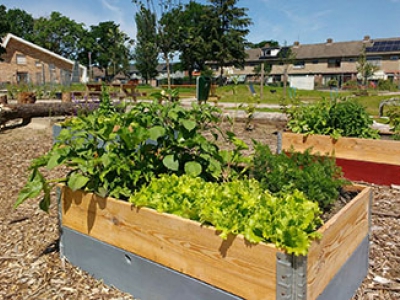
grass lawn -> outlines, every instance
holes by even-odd
[[[394,97],[389,95],[384,96],[380,95],[375,91],[369,91],[369,96],[355,96],[353,91],[340,91],[338,92],[326,90],[314,90],[310,91],[304,90],[293,90],[288,87],[286,90],[286,97],[284,97],[284,89],[281,87],[264,86],[263,92],[263,96],[260,100],[260,86],[255,84],[254,88],[256,96],[252,95],[248,84],[241,84],[237,85],[229,85],[216,88],[216,95],[220,96],[219,102],[226,102],[235,103],[238,105],[245,103],[252,103],[271,104],[280,105],[284,103],[290,103],[291,99],[296,98],[304,102],[311,102],[323,99],[344,99],[347,97],[352,97],[361,103],[366,109],[368,113],[376,118],[379,116],[379,105],[381,101]],[[146,93],[146,96],[142,96],[137,99],[151,99],[151,93],[161,89],[152,87],[148,85],[138,85],[137,92]],[[196,88],[184,87],[178,87],[180,98],[191,98],[196,97]],[[256,111],[273,112],[279,112],[280,108],[263,108],[259,107]],[[77,85],[72,88],[78,90],[85,89],[84,85]]]

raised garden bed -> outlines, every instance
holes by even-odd
[[[372,193],[371,188],[362,186],[352,186],[348,188],[360,193],[318,230],[323,238],[312,243],[307,256],[299,256],[287,255],[271,244],[260,243],[256,245],[249,244],[242,236],[230,237],[223,242],[213,227],[202,226],[198,223],[168,214],[162,214],[147,208],[137,209],[128,203],[110,198],[102,198],[90,193],[74,192],[64,186],[59,194],[61,234],[60,247],[61,255],[77,266],[110,284],[141,299],[293,299],[297,297],[304,299],[324,299],[347,300],[352,296],[367,274]]]
[[[361,181],[383,185],[400,184],[400,145],[398,141],[390,140],[379,140],[342,137],[335,139],[325,135],[306,135],[287,132],[282,132],[278,138],[281,139],[281,145],[280,150],[287,151],[292,148],[296,151],[303,151],[312,147],[312,153],[318,153],[325,155],[335,156],[337,165],[341,166],[345,177],[353,181]]]

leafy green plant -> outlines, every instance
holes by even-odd
[[[296,255],[305,255],[308,250],[311,240],[320,236],[315,230],[323,223],[319,217],[320,212],[317,203],[307,200],[303,193],[296,191],[285,195],[275,196],[264,190],[256,180],[234,180],[230,182],[220,183],[206,182],[200,178],[195,178],[185,175],[179,177],[172,175],[153,179],[148,186],[144,187],[129,199],[136,206],[144,206],[153,208],[160,212],[170,213],[214,226],[220,232],[220,236],[225,239],[231,234],[242,234],[250,243],[267,242],[272,242],[278,247]]]
[[[218,120],[217,108],[206,105],[193,104],[192,109],[185,109],[177,103],[167,103],[163,105],[156,103],[139,103],[126,113],[118,113],[109,102],[106,91],[101,100],[100,108],[87,115],[81,115],[65,122],[56,142],[48,153],[32,162],[31,167],[32,174],[19,195],[16,206],[29,198],[38,196],[42,190],[45,194],[40,206],[47,211],[49,206],[49,194],[54,182],[45,180],[39,168],[52,169],[61,165],[67,166],[70,170],[66,177],[55,182],[65,182],[72,190],[81,189],[99,194],[101,196],[110,196],[126,200],[132,192],[149,183],[152,178],[165,174],[170,174],[198,176],[208,181],[221,181],[243,176],[243,168],[239,168],[239,163],[243,162],[240,151],[246,146],[230,132],[227,138],[232,144],[234,150],[221,151],[215,141],[218,136],[219,128],[215,125]],[[206,139],[202,133],[207,129],[210,133],[211,139]]]
[[[393,139],[396,140],[400,140],[400,107],[398,106],[391,106],[388,111],[387,114],[389,118],[389,123],[392,127],[391,130],[393,133]]]
[[[297,103],[287,109],[289,120],[287,126],[293,133],[330,135],[335,138],[339,138],[340,136],[378,139],[379,135],[377,130],[371,128],[373,121],[362,105],[354,100],[338,99],[330,100],[323,99],[313,104],[307,104]]]
[[[323,156],[316,154],[311,155],[310,148],[303,153],[291,151],[288,153],[273,154],[268,146],[255,142],[254,167],[253,174],[254,178],[258,180],[263,188],[268,190],[272,193],[282,193],[292,192],[298,190],[304,193],[309,199],[318,203],[320,208],[327,209],[338,199],[340,188],[348,182],[343,179],[340,167],[336,166],[335,159],[331,157]]]
[[[167,90],[162,89],[164,90],[154,92],[150,95],[160,103],[162,103],[163,100],[168,101],[178,101],[179,99],[179,90],[177,89],[165,89]]]

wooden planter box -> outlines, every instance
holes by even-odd
[[[255,245],[248,244],[241,235],[223,241],[213,227],[201,226],[199,223],[168,214],[162,214],[147,208],[137,209],[128,203],[110,198],[104,198],[63,187],[58,190],[59,199],[61,232],[60,247],[61,255],[77,266],[105,282],[131,294],[140,300],[167,299],[203,299],[207,300],[232,299],[320,299],[349,300],[368,273],[369,234],[372,194],[371,187],[353,186],[348,188],[359,191],[359,194],[319,230],[323,236],[321,240],[314,241],[306,257],[298,257],[286,254],[271,244],[262,243]]]
[[[378,140],[342,137],[337,140],[332,139],[330,136],[320,135],[306,135],[283,132],[281,135],[281,150],[286,151],[293,149],[301,152],[312,147],[312,153],[319,153],[322,155],[330,155],[335,156],[337,165],[341,166],[345,177],[353,181],[361,181],[383,185],[400,184],[400,142],[391,140]]]

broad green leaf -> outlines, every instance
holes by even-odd
[[[111,158],[110,159],[110,155],[106,154],[104,154],[101,158],[101,160],[105,168],[109,167],[113,162]]]
[[[185,129],[189,131],[189,132],[193,130],[196,126],[196,122],[189,120],[185,120],[181,121],[181,122]]]
[[[98,195],[101,197],[105,198],[105,196],[106,198],[108,194],[108,190],[107,189],[103,187],[99,187],[96,193]]]
[[[157,139],[165,135],[165,128],[164,128],[160,126],[156,126],[151,128],[150,127],[149,132],[148,130],[150,136],[148,137],[152,140],[157,141]]]
[[[60,161],[61,156],[59,152],[57,152],[53,154],[48,161],[47,165],[46,166],[47,169],[50,170],[59,165],[60,164],[59,159]]]
[[[25,200],[34,198],[38,196],[42,190],[43,188],[43,183],[40,181],[32,181],[27,183],[24,187],[19,193],[16,203],[14,205],[15,208],[22,204]]]
[[[51,201],[50,197],[50,193],[45,193],[43,198],[42,199],[39,204],[40,209],[41,209],[46,212],[48,213],[49,211],[49,209]]]
[[[164,166],[173,171],[178,171],[179,167],[179,161],[177,160],[175,160],[174,155],[167,155],[163,160],[163,162]]]
[[[90,179],[86,177],[81,174],[77,173],[72,173],[68,180],[68,186],[74,191],[78,190],[85,186],[89,180]]]
[[[185,168],[185,173],[189,175],[189,176],[196,177],[201,174],[202,170],[202,167],[198,162],[193,161],[185,163],[184,170]]]

